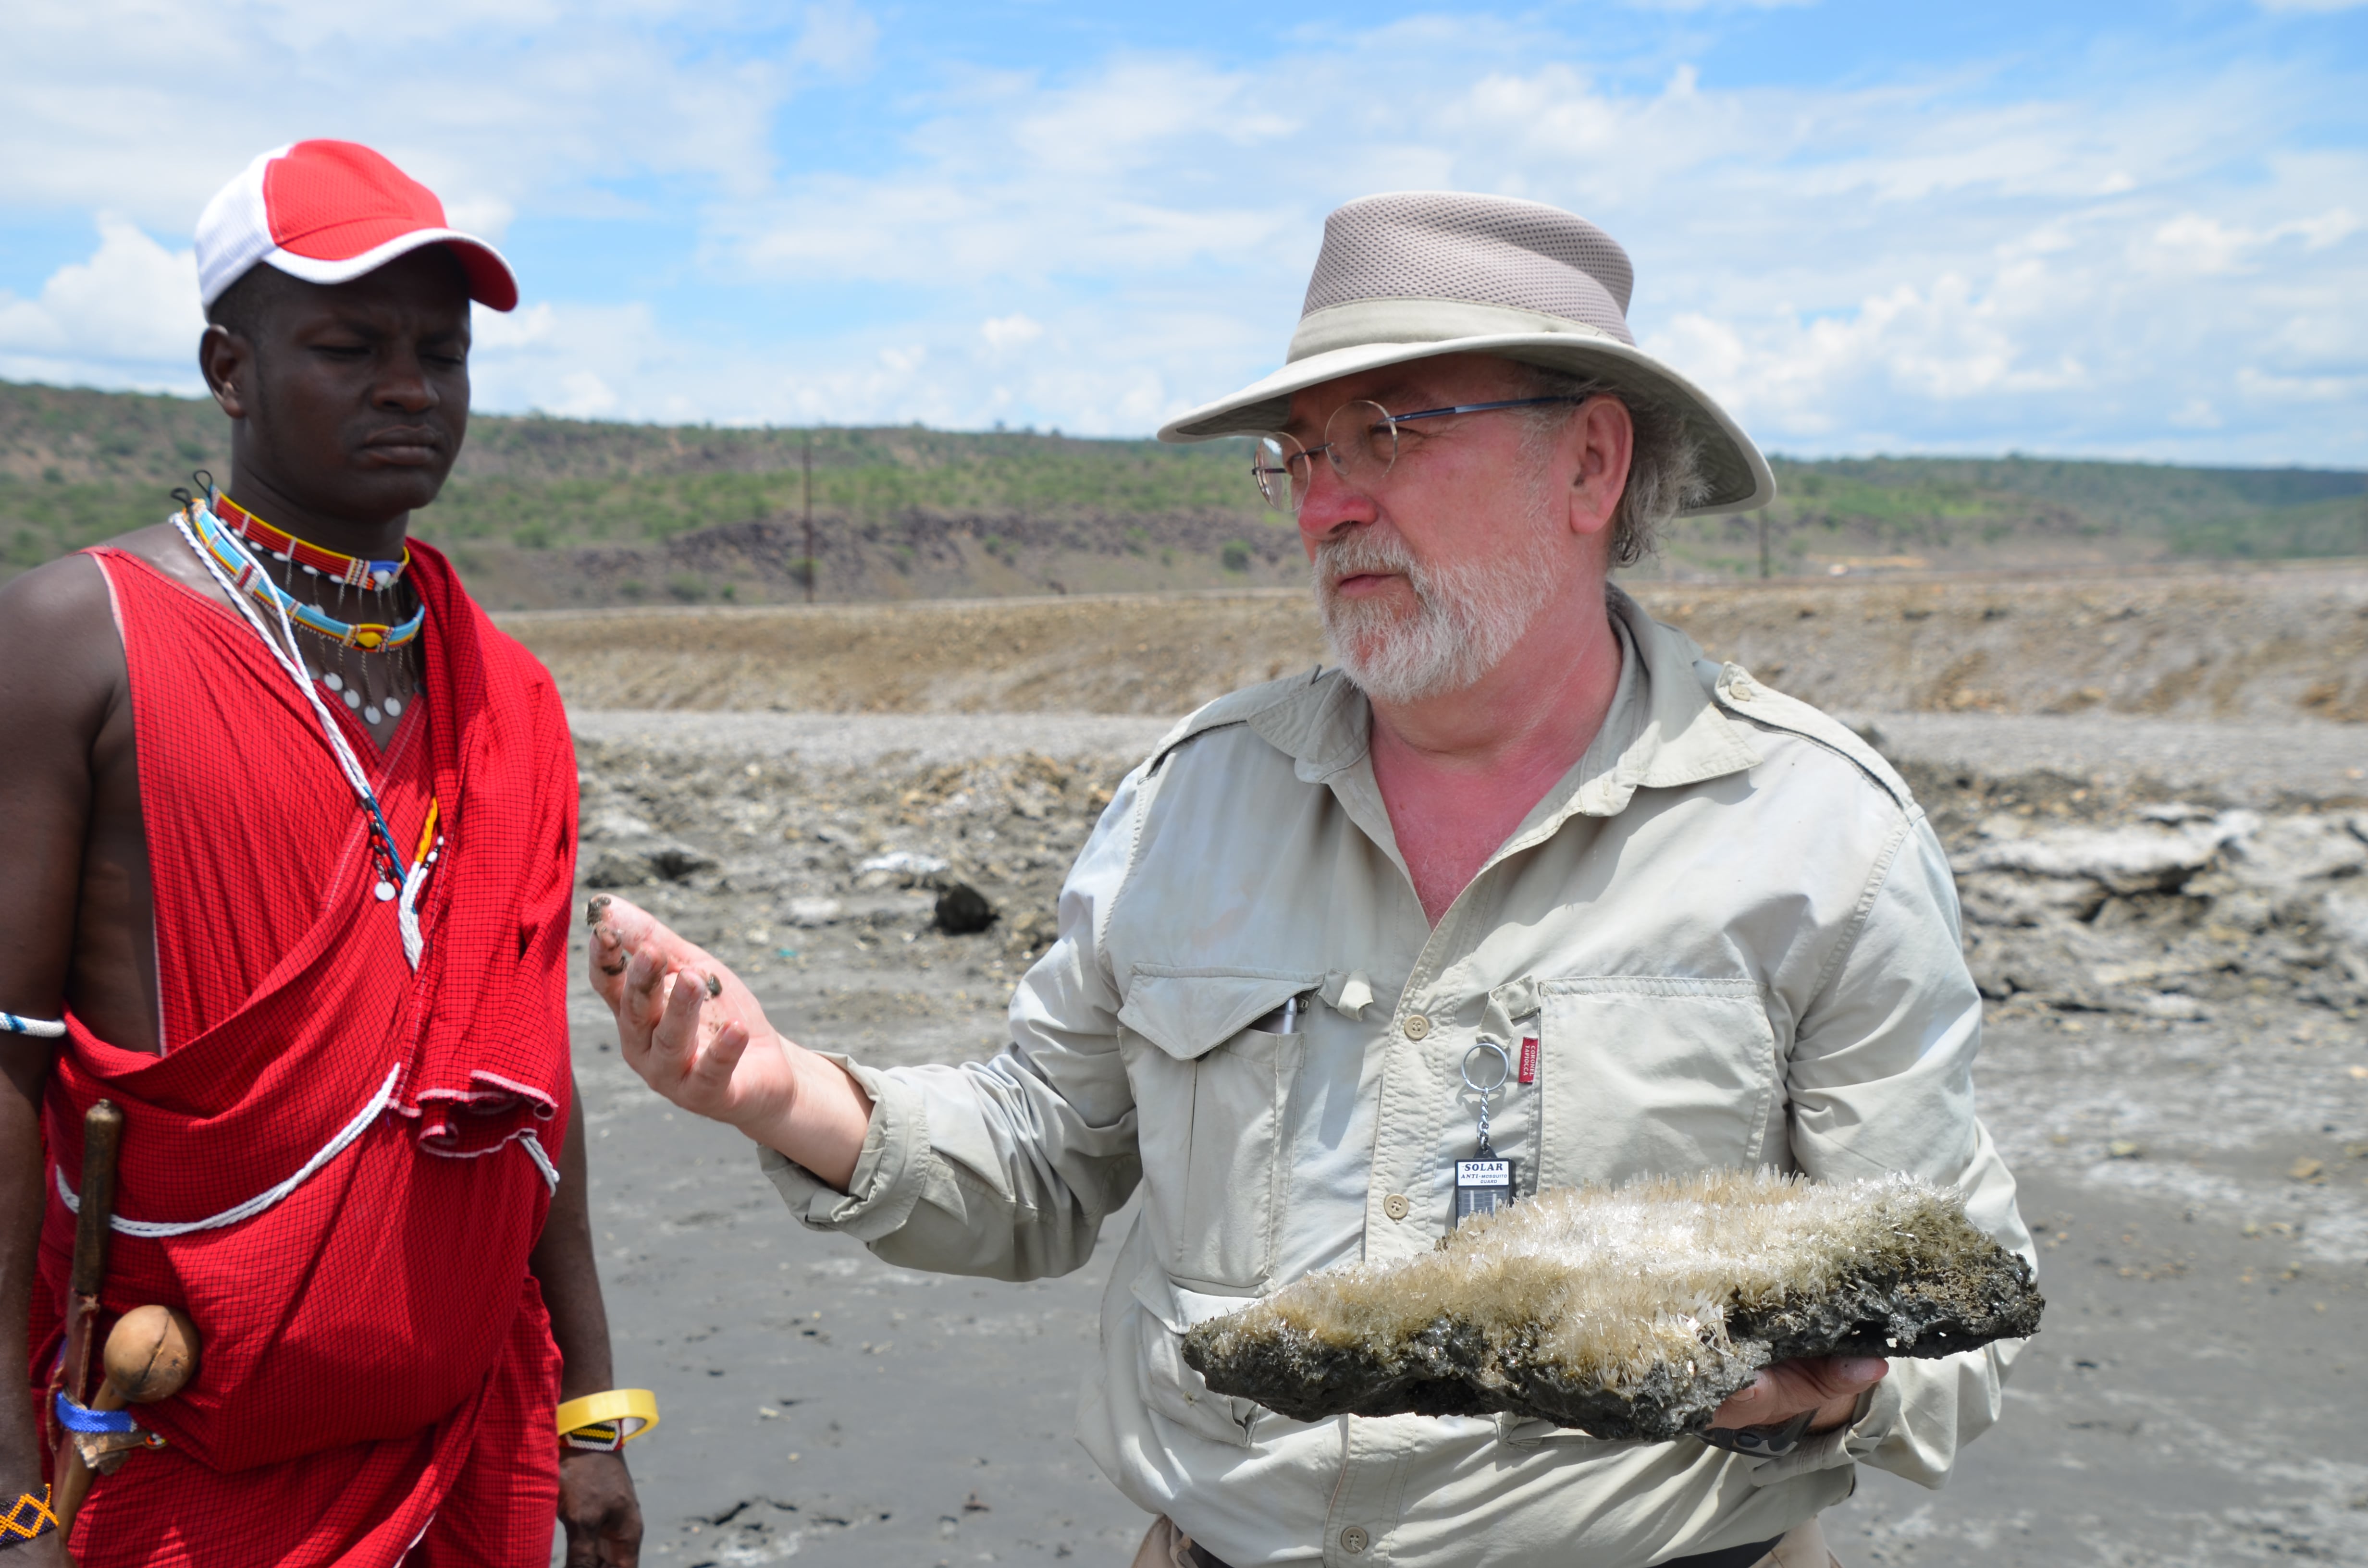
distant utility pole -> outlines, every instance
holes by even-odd
[[[810,427],[804,432],[803,460],[803,528],[807,603],[814,603],[818,573],[814,529],[812,482],[813,433]]]
[[[1759,575],[1764,581],[1771,576],[1770,525],[1769,514],[1763,509],[1759,517]]]

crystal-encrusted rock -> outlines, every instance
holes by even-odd
[[[1601,1438],[1669,1439],[1705,1428],[1715,1407],[1776,1359],[1835,1354],[1937,1357],[2036,1331],[2043,1306],[2028,1264],[1972,1226],[1955,1192],[1905,1176],[1832,1187],[1769,1174],[1716,1173],[1689,1179],[1644,1179],[1620,1187],[1556,1188],[1453,1231],[1433,1253],[1401,1264],[1339,1267],[1293,1282],[1244,1311],[1203,1324],[1185,1337],[1184,1357],[1218,1392],[1247,1398],[1303,1421],[1337,1415],[1514,1414],[1581,1428]]]

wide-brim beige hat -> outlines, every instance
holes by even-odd
[[[1330,213],[1300,321],[1283,368],[1230,396],[1183,415],[1158,430],[1162,441],[1185,442],[1276,430],[1287,418],[1292,393],[1335,378],[1450,353],[1483,353],[1588,376],[1650,399],[1682,418],[1699,445],[1705,496],[1684,516],[1753,510],[1774,499],[1775,483],[1765,458],[1715,400],[1636,345],[1624,317],[1634,276],[1627,253],[1596,224],[1551,206],[1515,199],[1448,192],[1404,192],[1362,198]]]

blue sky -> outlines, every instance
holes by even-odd
[[[1130,435],[1271,369],[1285,345],[1327,209],[1372,189],[1490,189],[1556,202],[1602,222],[1635,257],[1638,336],[1720,396],[1766,447],[1793,453],[1999,450],[2368,467],[2368,4],[2327,0],[2136,5],[1660,4],[1093,7],[1042,0],[736,6],[728,0],[416,0],[397,13],[301,1],[160,6],[154,0],[13,0],[11,114],[0,128],[0,377],[193,392],[196,308],[187,235],[206,197],[262,147],[313,134],[370,141],[426,180],[519,267],[526,304],[480,322],[480,406],[631,419],[1028,426]]]

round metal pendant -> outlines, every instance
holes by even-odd
[[[390,717],[398,717],[403,710],[403,704],[400,699],[390,697],[384,702],[384,711]]]
[[[359,693],[351,689],[347,689],[343,692],[344,699],[349,709],[359,709],[361,704],[361,699]]]
[[[362,715],[367,724],[375,725],[380,722],[381,715],[379,709],[373,706],[363,708]]]
[[[381,880],[375,885],[374,893],[378,901],[386,902],[394,899],[397,890],[392,881]]]
[[[332,692],[337,692],[343,690],[344,683],[340,675],[332,671],[322,677],[323,684]]]

